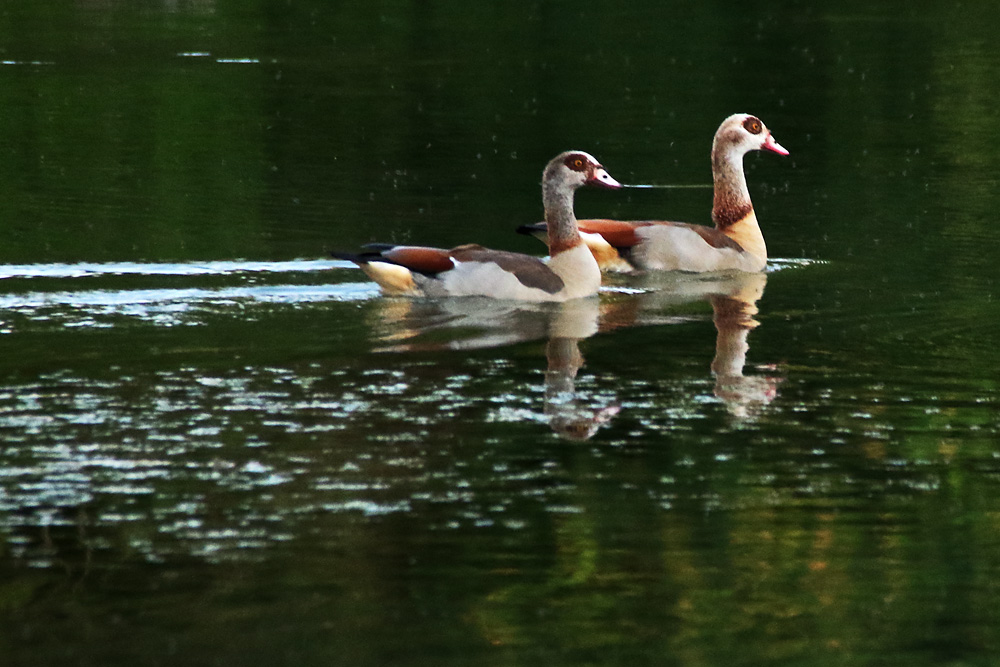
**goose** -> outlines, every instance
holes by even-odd
[[[334,257],[354,262],[387,294],[413,296],[482,296],[503,299],[535,301],[562,301],[596,294],[601,284],[601,271],[595,258],[581,239],[573,209],[574,191],[585,185],[616,189],[622,187],[592,155],[581,151],[567,151],[552,159],[543,171],[542,189],[550,257],[545,260],[525,254],[490,249],[474,244],[462,245],[449,250],[430,247],[370,243],[361,254],[333,252]]]
[[[766,268],[767,250],[748,192],[743,165],[743,155],[752,150],[768,150],[785,156],[790,153],[775,141],[770,131],[759,118],[748,114],[734,114],[722,122],[715,135],[711,154],[714,186],[712,217],[716,227],[677,222],[655,221],[582,220],[577,223],[582,236],[603,270],[625,272],[640,269],[710,272],[733,270],[760,272]],[[546,222],[519,227],[518,232],[543,237],[546,232]]]

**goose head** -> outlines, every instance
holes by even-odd
[[[620,183],[610,175],[594,157],[584,151],[567,151],[557,156],[550,161],[543,174],[543,185],[559,190],[567,189],[572,191],[586,185],[616,189],[622,187]]]
[[[715,136],[713,144],[713,154],[735,157],[743,155],[752,150],[768,150],[785,156],[789,155],[789,151],[775,141],[770,131],[759,118],[748,114],[734,114],[725,120],[720,126]]]

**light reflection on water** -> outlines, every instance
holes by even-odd
[[[202,323],[199,317],[206,309],[216,312],[249,303],[303,304],[330,301],[352,301],[370,298],[378,292],[371,283],[332,283],[328,281],[305,284],[289,284],[282,282],[295,275],[325,277],[334,269],[346,267],[345,261],[300,260],[284,262],[243,262],[229,261],[186,263],[134,263],[11,265],[0,267],[0,278],[11,291],[0,295],[0,322],[7,321],[0,331],[8,334],[17,328],[9,324],[13,314],[24,316],[29,320],[68,327],[115,327],[118,315],[133,318],[161,326]],[[118,284],[123,277],[158,277],[185,282],[209,278],[236,280],[242,284],[214,287],[194,286],[186,287],[120,288]],[[82,279],[87,285],[109,281],[112,287],[104,289],[80,289]],[[35,286],[40,281],[55,289],[38,290]],[[15,291],[17,287],[24,287],[26,291]]]
[[[10,664],[417,664],[990,665],[1000,647],[996,535],[1000,478],[995,341],[995,124],[988,82],[997,78],[996,9],[925,2],[892,12],[865,2],[823,6],[798,3],[728,12],[706,3],[449,5],[432,11],[404,4],[166,2],[7,3],[4,25],[4,255],[0,295],[0,515],[4,652]],[[495,318],[384,299],[347,266],[225,263],[24,266],[22,262],[297,256],[377,240],[507,247],[511,228],[538,216],[537,168],[559,149],[590,148],[623,180],[698,183],[708,178],[708,145],[718,120],[740,109],[760,113],[793,153],[783,164],[748,156],[750,186],[771,251],[832,259],[832,264],[770,273],[757,313],[725,308],[721,295],[673,299],[670,286],[617,280],[600,295],[597,326],[552,339],[552,310],[497,313]],[[664,216],[708,223],[707,192],[678,190],[580,198],[581,213],[632,219]],[[579,49],[596,33],[622,48]]]
[[[154,522],[160,535],[177,539],[201,552],[234,556],[247,547],[261,547],[287,534],[277,524],[303,512],[364,509],[365,514],[405,509],[406,500],[366,498],[366,491],[396,493],[388,482],[373,482],[365,454],[345,455],[332,470],[316,458],[317,452],[275,452],[268,441],[308,434],[310,440],[349,428],[352,413],[373,405],[379,388],[368,381],[344,384],[340,391],[354,398],[340,402],[334,394],[305,396],[300,383],[291,382],[287,373],[262,370],[245,377],[204,377],[198,369],[158,374],[147,382],[124,379],[122,387],[101,387],[88,378],[65,375],[0,396],[0,420],[4,441],[0,524],[7,528],[74,524],[78,519],[69,509],[94,504],[101,509],[89,519],[98,527],[139,520]],[[257,495],[293,485],[312,499],[283,510],[272,506],[272,498]],[[246,496],[243,502],[222,505],[221,526],[202,526],[205,510],[213,505],[212,497]],[[151,556],[165,546],[150,543]],[[295,482],[308,473],[305,489]],[[133,394],[126,401],[120,395],[124,390]]]
[[[256,286],[207,289],[190,288],[113,291],[103,290],[76,292],[50,292],[0,297],[0,307],[9,313],[27,314],[67,326],[112,327],[115,323],[102,321],[103,316],[122,315],[136,318],[160,325],[189,324],[198,323],[192,316],[201,308],[209,305],[227,307],[237,306],[242,302],[276,303],[289,304],[331,301],[351,301],[369,298],[375,289],[369,284],[350,284],[337,286],[316,285],[276,286]]]
[[[97,263],[0,266],[0,280],[7,280],[6,287],[30,286],[43,279],[58,286],[69,284],[70,289],[12,291],[0,295],[0,309],[8,318],[15,313],[29,318],[68,327],[113,327],[116,323],[113,317],[121,315],[161,325],[197,324],[200,311],[206,308],[226,308],[249,302],[292,304],[366,300],[378,295],[378,288],[371,282],[329,282],[336,269],[354,267],[350,263],[337,260],[298,260],[283,262],[249,262],[227,261],[187,263]],[[495,347],[539,337],[544,333],[525,331],[538,323],[512,321],[520,314],[538,310],[537,306],[518,304],[486,304],[473,298],[450,304],[431,303],[431,309],[461,309],[455,313],[442,312],[434,317],[418,317],[420,330],[425,332],[442,326],[481,328],[486,326],[494,337],[452,341],[452,347]],[[175,278],[179,280],[222,278],[254,282],[259,276],[274,283],[214,287],[168,287],[116,289],[79,289],[78,280],[105,281],[130,276]],[[392,308],[419,313],[423,305],[397,300],[382,310],[388,320],[408,316],[405,312],[393,313]],[[651,284],[634,288],[614,286],[604,288],[605,293],[636,294],[662,290],[662,285]],[[281,281],[298,274],[323,278],[323,283],[287,284]],[[811,264],[804,260],[779,260],[775,269]],[[674,302],[679,303],[696,298],[696,294],[678,294]],[[0,318],[0,333],[10,333],[13,329]],[[504,326],[497,326],[498,318],[514,318]],[[406,331],[400,331],[387,338],[410,336]]]
[[[274,273],[310,272],[349,267],[350,263],[339,260],[296,260],[279,262],[221,261],[174,263],[155,263],[121,262],[97,263],[0,265],[0,279],[23,278],[76,278],[98,276],[142,275],[163,276],[187,276]]]
[[[736,276],[639,276],[611,283],[600,297],[561,304],[513,304],[470,299],[416,300],[385,298],[340,266],[242,272],[238,265],[219,264],[219,274],[176,275],[174,267],[130,266],[128,270],[177,287],[130,287],[134,275],[100,275],[61,266],[60,277],[29,278],[30,296],[7,294],[33,333],[54,334],[56,344],[83,340],[82,356],[95,355],[96,365],[71,362],[33,376],[12,364],[0,393],[0,520],[11,561],[56,573],[81,550],[82,571],[112,569],[123,557],[143,566],[198,562],[213,580],[223,571],[252,568],[258,578],[276,562],[292,571],[310,561],[332,576],[337,605],[354,583],[350,567],[375,552],[373,579],[398,577],[397,559],[434,560],[434,549],[477,540],[496,546],[463,559],[486,584],[466,602],[491,633],[519,585],[528,605],[537,606],[550,596],[590,605],[593,583],[609,565],[589,563],[630,545],[656,544],[650,566],[635,576],[632,562],[610,571],[625,595],[662,580],[687,582],[708,541],[730,564],[712,567],[764,596],[781,597],[760,584],[759,571],[787,544],[807,543],[816,577],[855,556],[844,526],[910,537],[915,507],[955,486],[937,452],[961,427],[954,414],[943,414],[938,430],[916,424],[906,437],[928,439],[925,451],[899,448],[911,409],[969,408],[887,383],[869,393],[808,390],[811,372],[804,359],[787,363],[767,341],[774,324],[766,294],[776,282],[787,286],[807,270]],[[180,351],[159,364],[153,351],[136,359],[120,358],[118,334],[137,335],[137,344],[173,345]],[[561,573],[538,589],[538,558],[525,545],[553,541]],[[997,461],[962,452],[983,480],[996,475]],[[89,318],[107,326],[66,329],[66,322]],[[887,539],[885,561],[898,562],[902,548]],[[820,526],[802,528],[797,517],[823,516]],[[179,308],[174,319],[163,316],[168,304]],[[240,339],[228,348],[211,337]],[[996,426],[977,436],[988,441]]]
[[[176,548],[216,559],[247,556],[247,552],[287,539],[299,519],[330,511],[364,517],[422,512],[428,505],[453,505],[456,513],[441,525],[524,525],[523,519],[504,517],[508,504],[481,486],[485,480],[557,512],[575,511],[558,461],[525,462],[491,449],[491,440],[474,436],[480,423],[530,434],[546,427],[570,441],[584,442],[615,423],[623,411],[661,410],[636,393],[621,399],[610,378],[586,371],[580,342],[606,333],[644,326],[663,326],[709,318],[673,313],[670,308],[715,298],[739,304],[746,317],[715,318],[721,340],[737,339],[717,349],[728,358],[720,378],[741,382],[749,323],[767,276],[609,286],[604,297],[559,304],[516,304],[472,299],[418,300],[378,298],[371,282],[335,282],[358,274],[337,271],[342,263],[301,261],[269,263],[113,264],[4,267],[4,278],[31,286],[41,279],[57,289],[3,295],[0,304],[18,333],[18,315],[46,331],[72,327],[114,330],[128,317],[156,328],[199,322],[198,313],[252,322],[255,308],[274,303],[289,307],[340,308],[349,319],[360,304],[370,329],[370,354],[359,363],[249,364],[214,370],[196,363],[155,370],[113,366],[101,377],[64,370],[9,384],[0,395],[0,430],[6,446],[0,455],[0,525],[16,533],[32,527],[77,525],[79,509],[89,508],[87,521],[104,527],[148,521],[159,528],[139,548],[155,559]],[[133,275],[176,280],[271,278],[263,284],[210,287],[115,288]],[[457,353],[524,345],[533,341],[544,346],[523,361],[504,353],[468,358]],[[14,540],[18,554],[44,565],[45,553],[31,551],[31,540]],[[718,397],[735,407],[761,401],[732,390]],[[204,516],[218,496],[242,499],[226,503],[209,523]],[[444,353],[449,372],[441,376],[434,360]],[[109,289],[73,289],[105,280]],[[456,457],[455,447],[476,449]]]
[[[38,532],[62,529],[85,535],[90,549],[114,549],[115,533],[128,533],[130,551],[153,563],[180,554],[213,562],[260,561],[323,519],[353,527],[391,518],[417,522],[430,530],[533,531],[546,516],[592,516],[600,504],[591,487],[605,487],[634,503],[649,503],[664,512],[755,513],[793,506],[834,513],[858,511],[874,493],[891,500],[941,492],[939,441],[965,432],[957,417],[942,413],[939,430],[921,424],[906,432],[904,415],[950,406],[977,416],[976,406],[873,386],[870,394],[810,393],[803,385],[803,366],[789,371],[775,356],[753,351],[767,327],[765,289],[776,275],[682,277],[653,275],[611,282],[600,297],[560,305],[378,298],[374,287],[340,265],[305,263],[182,265],[63,266],[10,271],[54,290],[5,295],[7,313],[27,317],[33,330],[62,331],[69,322],[104,321],[94,346],[83,350],[109,362],[100,369],[73,366],[27,378],[12,371],[0,395],[0,522],[13,556],[39,568],[53,566],[59,550]],[[287,352],[253,357],[253,340],[233,348],[234,360],[213,366],[211,342],[179,340],[180,355],[162,365],[120,359],[99,342],[125,326],[121,317],[141,323],[139,329],[191,335],[229,325],[237,338],[277,326],[277,346],[294,339]],[[314,355],[298,351],[313,340],[293,325],[281,329],[289,309],[302,309],[305,320],[321,320],[317,337],[334,337]],[[120,284],[137,274],[164,281],[234,280],[236,285],[131,289]],[[643,354],[659,354],[649,364],[608,353],[637,334],[655,341]],[[902,437],[928,440],[924,455],[886,455]],[[350,326],[362,331],[362,345],[340,353],[335,328]],[[985,442],[996,429],[994,424],[967,424]],[[210,312],[212,327],[172,327],[200,321],[191,314]],[[700,340],[697,346],[675,350],[688,329]],[[660,461],[648,474],[632,465],[651,458]],[[107,289],[88,289],[94,281],[106,281]],[[248,276],[262,283],[238,284]]]

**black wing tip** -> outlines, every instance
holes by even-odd
[[[542,234],[547,233],[547,225],[543,222],[538,223],[527,224],[516,227],[516,232],[520,234],[535,236]]]
[[[361,246],[369,253],[381,253],[390,250],[399,246],[399,244],[385,243],[368,243]]]
[[[354,253],[337,251],[333,251],[329,253],[332,258],[353,262],[359,265],[374,261],[384,260],[380,252],[366,252]]]
[[[328,254],[333,258],[361,264],[382,259],[383,253],[397,247],[397,244],[385,243],[371,243],[362,245],[362,252],[356,252],[332,251]]]
[[[338,251],[331,251],[329,254],[331,258],[357,263],[359,264],[364,262],[362,255],[358,253],[354,253]]]

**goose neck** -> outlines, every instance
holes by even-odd
[[[543,187],[543,201],[545,209],[545,219],[547,224],[550,253],[554,254],[560,250],[577,245],[580,241],[578,229],[573,207],[574,194],[572,189],[557,186],[546,182]]]
[[[714,188],[714,196],[712,217],[718,228],[723,229],[747,217],[753,210],[743,168],[743,152],[725,151],[717,147],[713,151],[712,157]]]

